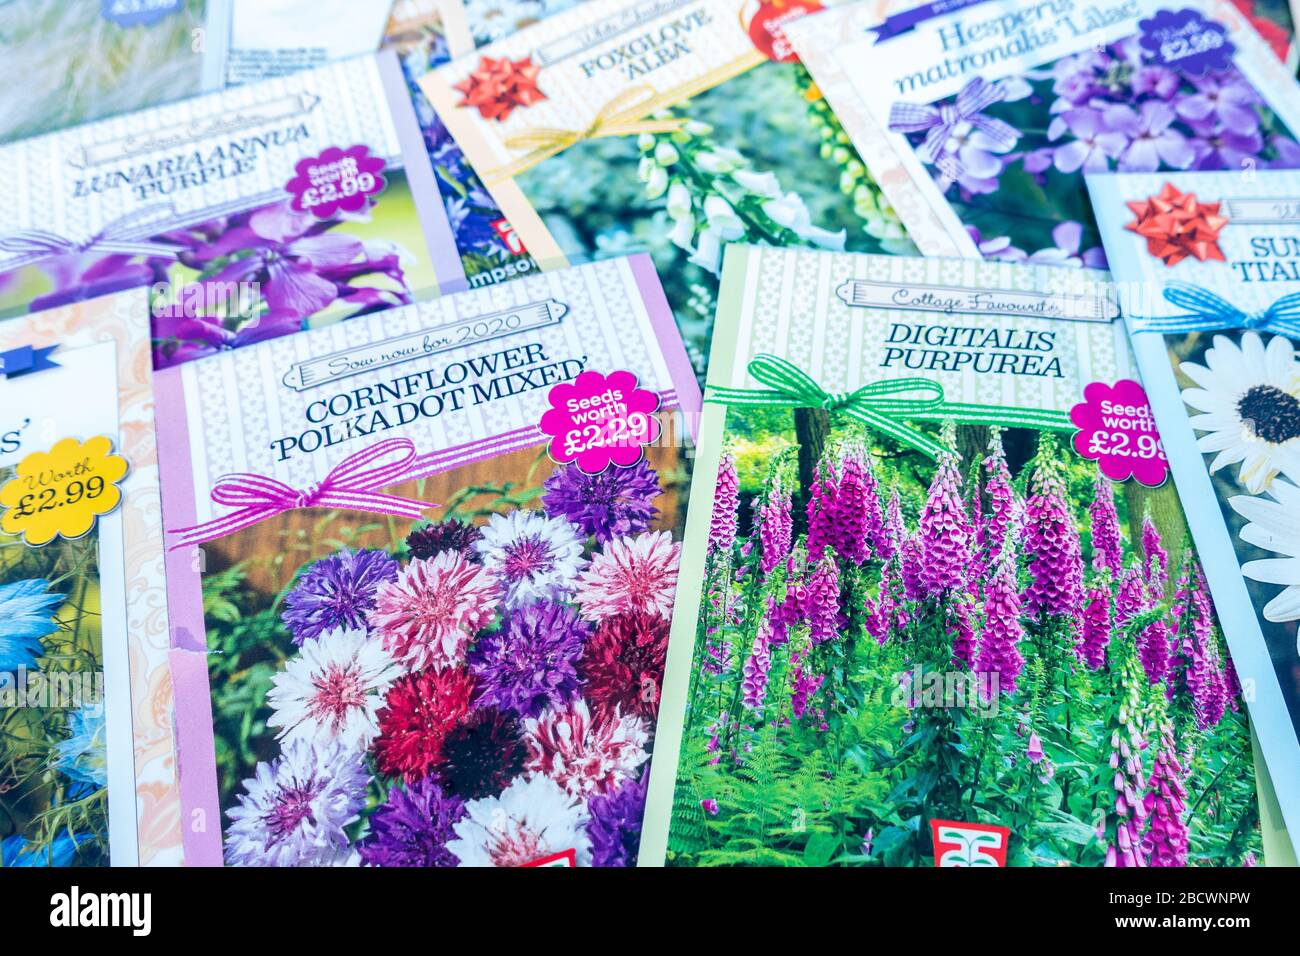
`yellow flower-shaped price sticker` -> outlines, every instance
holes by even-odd
[[[29,546],[44,545],[55,537],[76,538],[89,533],[99,516],[113,511],[121,503],[122,493],[117,484],[126,474],[128,467],[126,460],[114,453],[110,438],[100,436],[81,442],[74,438],[62,439],[48,452],[32,452],[18,464],[15,477],[0,487],[0,508],[5,509],[0,521],[0,530],[10,535],[22,535]]]

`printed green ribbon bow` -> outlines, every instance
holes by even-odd
[[[906,378],[869,383],[849,392],[827,392],[805,372],[787,360],[770,354],[758,354],[748,365],[749,375],[769,388],[755,389],[709,386],[706,401],[719,404],[795,408],[819,408],[854,419],[891,437],[935,459],[946,449],[940,443],[904,423],[899,419],[932,414],[944,406],[944,391],[941,383],[919,378]],[[924,397],[901,397],[911,394]]]
[[[760,353],[748,364],[748,372],[769,389],[746,389],[709,385],[705,401],[718,404],[797,408],[822,408],[857,420],[934,459],[948,448],[900,420],[905,418],[933,421],[951,420],[958,423],[1071,431],[1075,428],[1068,413],[1056,410],[946,402],[942,384],[928,379],[906,378],[869,383],[851,392],[829,393],[798,367],[781,357]],[[898,397],[918,393],[927,397]]]

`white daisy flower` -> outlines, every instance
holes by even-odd
[[[1270,601],[1263,609],[1264,618],[1272,622],[1281,623],[1300,619],[1300,487],[1287,481],[1275,481],[1269,489],[1270,497],[1234,496],[1229,502],[1232,508],[1250,522],[1239,532],[1242,540],[1264,550],[1277,553],[1283,557],[1248,561],[1241,567],[1245,576],[1257,582],[1282,586],[1284,590]]]
[[[559,598],[572,592],[578,574],[586,564],[583,554],[584,541],[578,528],[564,518],[547,518],[539,512],[521,509],[506,515],[494,514],[481,530],[482,538],[473,545],[482,557],[484,567],[491,571],[504,590],[506,606],[512,608],[538,600]]]
[[[364,805],[368,780],[363,755],[334,744],[318,746],[301,740],[290,742],[275,761],[257,764],[255,776],[244,781],[238,805],[227,812],[231,821],[226,833],[226,863],[237,866],[355,866],[358,857],[349,844],[346,827],[355,821]]]
[[[1201,451],[1216,454],[1209,468],[1212,473],[1225,466],[1240,462],[1239,482],[1253,495],[1266,489],[1280,471],[1300,481],[1300,364],[1295,359],[1293,344],[1284,336],[1273,336],[1266,347],[1257,332],[1244,332],[1239,346],[1225,335],[1215,335],[1214,344],[1205,354],[1205,365],[1183,362],[1180,369],[1200,387],[1183,390],[1183,402],[1201,414],[1189,418],[1193,428],[1204,433],[1197,442]]]
[[[591,865],[591,846],[586,831],[589,819],[584,800],[569,795],[554,781],[543,775],[517,776],[499,796],[470,801],[466,805],[466,816],[454,825],[456,839],[449,841],[446,848],[466,866],[513,867],[572,849],[578,866]]]
[[[326,632],[317,639],[304,642],[299,655],[287,662],[284,670],[274,676],[267,700],[274,711],[267,726],[280,728],[279,739],[324,743],[337,742],[352,750],[363,750],[379,732],[377,714],[389,685],[402,673],[380,640],[370,638],[365,630],[340,628]]]

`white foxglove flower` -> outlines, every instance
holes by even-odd
[[[716,231],[721,241],[733,241],[744,237],[746,231],[744,224],[728,201],[721,196],[715,194],[707,196],[702,207],[711,229]]]
[[[736,170],[732,175],[732,179],[747,190],[766,198],[774,199],[781,197],[781,188],[776,176],[770,172],[758,173],[751,170]]]
[[[708,228],[700,233],[697,247],[693,254],[689,257],[688,261],[715,275],[719,273],[721,253],[721,243],[717,232],[712,228]]]
[[[693,216],[687,214],[675,220],[674,224],[667,237],[672,244],[688,252],[692,251],[692,242],[695,231],[695,224]]]
[[[656,162],[663,166],[669,166],[676,162],[679,158],[679,152],[673,144],[667,141],[662,141],[655,147],[654,156]]]
[[[672,183],[667,194],[667,213],[674,219],[690,218],[692,211],[692,198],[689,190],[681,180]]]
[[[735,150],[725,147],[715,147],[712,151],[696,154],[695,161],[698,167],[705,172],[713,175],[729,173],[744,166],[744,157]]]
[[[647,181],[646,192],[647,198],[652,200],[660,197],[667,191],[669,184],[669,177],[666,169],[655,163]]]

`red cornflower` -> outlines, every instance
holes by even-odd
[[[378,770],[387,775],[402,775],[408,784],[416,782],[444,761],[443,743],[448,733],[469,711],[475,683],[473,677],[462,668],[450,668],[440,671],[428,669],[399,678],[387,692],[383,707],[378,713],[380,734],[373,744]]]

